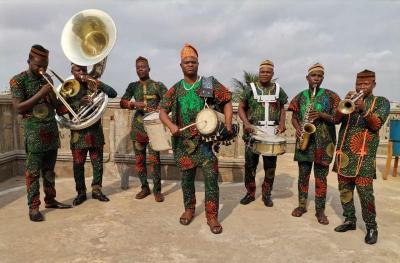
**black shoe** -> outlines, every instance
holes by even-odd
[[[84,193],[79,193],[75,199],[73,201],[73,205],[76,206],[80,205],[81,204],[85,201],[87,200],[86,192]]]
[[[64,209],[72,208],[72,206],[70,205],[61,203],[54,199],[54,200],[49,203],[48,203],[44,206],[47,208]]]
[[[350,230],[355,230],[356,228],[356,223],[354,222],[349,221],[345,221],[344,223],[338,226],[334,229],[337,232],[346,232]]]
[[[371,245],[376,243],[377,241],[378,236],[378,232],[377,229],[371,228],[372,229],[367,229],[367,233],[365,237],[365,243],[370,244],[371,244]]]
[[[255,197],[251,196],[248,192],[240,201],[240,202],[242,205],[246,205],[255,200]]]
[[[39,210],[35,209],[30,209],[29,212],[29,217],[31,221],[36,222],[44,221],[44,217],[43,216],[40,212]]]
[[[102,202],[106,202],[110,201],[108,197],[101,192],[92,192],[92,198],[95,199],[96,199]]]
[[[265,206],[270,207],[274,206],[273,205],[273,202],[270,195],[265,195],[267,196],[263,196],[262,200],[263,200]]]

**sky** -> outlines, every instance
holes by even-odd
[[[70,75],[70,65],[61,48],[61,33],[65,24],[75,13],[87,9],[101,9],[113,17],[117,30],[117,40],[109,55],[106,69],[101,80],[114,88],[121,97],[129,83],[137,80],[135,69],[135,60],[139,55],[149,59],[152,79],[163,82],[168,88],[183,77],[180,67],[180,51],[185,43],[191,43],[199,50],[199,74],[206,76],[212,75],[232,90],[232,78],[243,79],[243,71],[257,72],[261,60],[270,59],[275,63],[275,76],[290,98],[307,87],[306,76],[308,67],[317,62],[325,65],[325,78],[322,86],[337,92],[342,97],[354,87],[356,73],[365,69],[376,71],[377,83],[374,93],[400,102],[400,1],[355,1],[335,0],[317,1],[219,0],[208,1],[158,0],[153,1],[93,0],[44,1],[0,0],[0,90],[8,89],[11,77],[27,69],[26,59],[32,44],[41,44],[50,50],[50,67],[59,74],[66,77]]]

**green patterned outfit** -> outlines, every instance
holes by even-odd
[[[92,191],[95,192],[101,191],[103,174],[103,157],[104,135],[100,119],[98,122],[87,128],[80,130],[71,130],[71,134],[70,147],[72,152],[74,177],[76,185],[76,191],[79,193],[86,193],[86,189],[84,171],[84,165],[88,151],[91,161],[93,170]],[[86,83],[80,83],[80,89],[77,95],[67,99],[68,103],[75,112],[78,112],[81,105],[81,100],[83,96],[90,94],[90,92]],[[97,87],[111,98],[115,98],[117,96],[117,92],[109,86],[97,80]],[[57,114],[62,115],[68,113],[68,111],[65,106],[62,106],[57,109]]]
[[[338,173],[338,181],[341,201],[343,209],[343,215],[346,221],[356,222],[355,208],[354,203],[354,189],[356,188],[359,196],[362,209],[362,217],[368,229],[377,227],[376,219],[375,200],[373,190],[373,179],[376,179],[376,154],[379,143],[379,131],[385,122],[390,112],[390,104],[387,98],[370,95],[364,99],[367,115],[354,112],[349,115],[344,115],[341,119],[341,125],[333,170]]]
[[[323,212],[325,208],[327,185],[327,176],[329,172],[329,165],[333,158],[336,141],[335,119],[333,118],[340,100],[339,96],[335,93],[327,89],[318,88],[312,105],[315,111],[323,112],[333,117],[330,122],[318,118],[313,123],[316,127],[316,132],[310,136],[310,140],[307,148],[303,151],[298,148],[299,138],[296,139],[296,147],[294,160],[298,162],[299,172],[298,190],[299,196],[299,207],[306,209],[308,195],[309,181],[313,163],[314,163],[315,191],[315,203],[317,212]],[[290,103],[288,109],[302,122],[307,108],[311,101],[311,95],[308,89],[295,96]]]
[[[22,114],[24,129],[26,156],[26,169],[25,174],[27,193],[28,205],[30,209],[38,209],[40,205],[40,186],[39,179],[41,174],[43,178],[43,185],[45,196],[44,200],[46,204],[51,203],[56,196],[55,183],[55,176],[54,169],[57,156],[57,152],[60,145],[58,127],[55,118],[55,106],[51,104],[48,100],[42,98],[36,104],[33,109]],[[46,82],[42,77],[36,77],[33,73],[28,70],[21,73],[13,77],[10,81],[10,87],[13,98],[23,101],[27,100],[36,94]],[[46,75],[49,80],[51,76]]]
[[[245,109],[248,120],[253,125],[259,125],[258,123],[265,120],[265,104],[255,101],[252,90],[250,88],[243,90],[241,96],[241,102],[245,103],[246,107]],[[251,147],[245,147],[245,186],[248,194],[255,198],[256,187],[255,178],[260,155],[253,152]],[[277,156],[262,156],[263,160],[265,175],[262,187],[262,197],[270,196],[272,191],[276,168]],[[269,104],[269,121],[274,121],[276,125],[279,125],[281,110],[288,100],[287,95],[281,87],[280,89],[277,101]],[[263,87],[260,83],[256,83],[257,87],[263,90],[263,95],[272,95],[276,93],[276,84],[274,83],[267,87]],[[244,142],[248,144],[251,137],[249,133],[244,133],[243,138]]]
[[[205,204],[206,216],[208,220],[218,217],[219,202],[218,169],[218,160],[212,150],[212,143],[202,141],[201,136],[193,125],[191,128],[184,130],[180,136],[171,138],[175,161],[182,172],[182,178],[181,182],[185,209],[195,209],[196,200],[195,193],[195,177],[197,167],[202,167],[205,186]],[[172,122],[176,124],[180,128],[195,122],[197,114],[204,108],[205,102],[199,95],[202,80],[191,86],[182,80],[174,85],[165,95],[161,103],[161,107],[167,112],[172,112]],[[231,93],[221,84],[214,78],[212,78],[213,94],[213,98],[208,98],[207,103],[210,107],[215,106],[215,109],[221,112],[225,104],[231,101]]]
[[[161,177],[160,154],[158,151],[154,151],[149,144],[149,139],[143,125],[143,118],[145,114],[155,111],[159,105],[160,102],[167,90],[166,86],[161,82],[157,82],[149,79],[144,82],[140,81],[133,82],[129,84],[120,102],[121,108],[129,108],[129,104],[132,97],[137,101],[146,101],[147,105],[146,109],[136,109],[132,122],[131,137],[135,154],[135,169],[141,182],[142,189],[150,187],[147,180],[146,157],[146,149],[148,146],[148,158],[150,166],[150,174],[153,179],[153,193],[161,193]]]

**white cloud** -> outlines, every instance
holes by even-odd
[[[313,63],[319,61],[326,66],[325,87],[337,90],[340,95],[344,95],[354,84],[355,73],[367,67],[377,72],[379,90],[380,94],[400,100],[400,92],[393,94],[393,86],[400,82],[400,47],[400,33],[397,28],[400,23],[400,3],[392,1],[293,1],[161,1],[97,1],[92,0],[82,1],[75,0],[65,1],[31,1],[3,0],[0,12],[0,56],[0,89],[7,87],[9,78],[26,68],[26,59],[30,46],[35,43],[41,43],[50,49],[50,66],[65,77],[70,74],[69,64],[61,50],[60,41],[61,31],[65,23],[74,13],[87,8],[100,8],[112,16],[117,26],[118,34],[116,45],[110,54],[107,67],[102,80],[115,87],[121,96],[128,83],[137,79],[133,66],[136,57],[142,55],[149,58],[152,78],[163,81],[168,87],[182,77],[179,65],[179,51],[185,42],[190,42],[198,48],[200,55],[200,73],[207,75],[215,75],[220,81],[229,86],[233,78],[242,78],[243,70],[256,72],[260,61],[267,59],[274,60],[276,67],[275,74],[289,95],[293,96],[306,86],[305,75],[308,67]]]

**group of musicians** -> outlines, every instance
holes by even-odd
[[[292,216],[300,217],[307,212],[307,200],[311,170],[314,162],[315,192],[315,214],[318,222],[325,225],[329,224],[325,209],[329,165],[334,160],[334,170],[338,175],[340,198],[343,209],[344,223],[335,228],[338,233],[356,229],[356,220],[353,196],[356,186],[361,203],[362,216],[367,228],[365,239],[366,244],[375,244],[378,236],[373,188],[373,180],[376,176],[376,153],[379,142],[379,131],[389,115],[390,105],[386,98],[372,95],[375,84],[375,73],[366,69],[356,75],[356,88],[345,96],[347,100],[361,94],[354,102],[355,111],[346,114],[338,110],[340,99],[335,92],[321,87],[324,77],[324,66],[318,63],[310,67],[307,74],[308,88],[296,95],[289,104],[288,110],[292,112],[292,123],[296,131],[296,148],[294,158],[299,168],[298,191],[298,205],[292,212]],[[182,127],[195,123],[198,113],[207,106],[224,114],[224,127],[228,133],[233,133],[231,92],[213,77],[207,78],[208,85],[198,74],[199,58],[198,51],[191,45],[185,44],[180,53],[183,77],[168,90],[163,83],[151,79],[149,61],[142,56],[136,59],[136,70],[139,80],[129,84],[120,102],[121,108],[135,110],[132,124],[131,137],[135,154],[135,168],[141,183],[141,191],[135,195],[137,199],[142,199],[151,194],[147,180],[146,153],[153,181],[153,194],[156,202],[164,201],[161,186],[160,154],[151,147],[143,122],[145,114],[159,110],[159,118],[172,134],[172,147],[176,164],[180,168],[184,207],[184,211],[179,220],[182,225],[189,225],[194,218],[196,205],[195,186],[196,168],[202,167],[205,187],[205,209],[207,222],[213,234],[222,233],[222,227],[218,220],[219,203],[218,170],[218,160],[213,149],[213,141],[206,141],[195,125],[183,131]],[[10,81],[14,109],[23,117],[25,127],[26,165],[25,173],[30,220],[37,222],[45,220],[39,210],[40,202],[39,179],[42,174],[46,208],[71,208],[72,206],[58,202],[56,197],[54,168],[60,143],[55,115],[72,114],[58,99],[50,84],[43,79],[52,80],[46,72],[49,61],[49,51],[40,45],[33,45],[30,51],[27,70],[13,77]],[[245,148],[245,183],[246,193],[239,203],[246,205],[255,200],[256,185],[255,178],[260,153],[249,147],[256,130],[262,130],[272,123],[276,135],[286,131],[285,123],[286,113],[284,107],[288,100],[286,93],[274,79],[274,62],[266,60],[259,65],[259,80],[252,84],[252,88],[244,89],[240,97],[239,116],[243,123]],[[103,202],[110,200],[102,191],[103,165],[102,161],[104,141],[103,129],[100,120],[94,124],[79,130],[72,130],[70,143],[73,159],[73,169],[77,195],[73,202],[74,207],[87,200],[84,172],[84,165],[88,151],[93,166],[92,197]],[[88,74],[86,67],[71,63],[71,72],[80,85],[79,94],[68,99],[68,104],[75,110],[92,103],[92,93],[99,89],[112,98],[118,95],[114,89]],[[262,185],[262,202],[268,207],[274,206],[271,196],[278,156],[262,155],[265,175]],[[307,140],[306,147],[302,147],[306,131],[305,124],[312,124],[314,129]],[[263,101],[259,93],[268,94],[272,101]],[[337,141],[335,125],[341,124]]]

